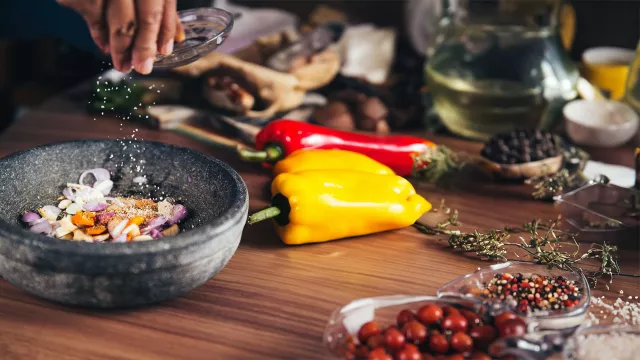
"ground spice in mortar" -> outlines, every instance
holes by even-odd
[[[555,311],[573,307],[579,303],[583,295],[583,290],[573,281],[560,276],[556,277],[550,277],[533,274],[529,275],[524,275],[519,273],[513,274],[506,273],[504,274],[496,274],[489,282],[484,285],[483,296],[487,298],[512,299],[518,302],[518,310],[524,313],[549,310]]]

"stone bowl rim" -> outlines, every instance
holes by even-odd
[[[240,176],[231,166],[220,160],[188,148],[155,141],[137,140],[130,141],[146,146],[163,148],[181,152],[188,156],[201,159],[219,168],[231,176],[236,192],[238,196],[233,199],[230,207],[225,210],[217,217],[195,228],[175,236],[148,241],[121,243],[110,243],[98,244],[76,241],[62,240],[30,232],[26,229],[10,224],[0,217],[0,241],[16,242],[28,246],[33,246],[56,253],[93,256],[132,256],[175,251],[205,242],[215,241],[217,235],[230,229],[242,221],[244,214],[249,210],[248,191],[245,183]],[[7,162],[16,161],[22,157],[27,160],[29,154],[63,145],[69,145],[84,146],[103,143],[109,144],[116,143],[122,140],[98,139],[88,139],[57,142],[37,146],[12,153],[0,159],[0,166]]]

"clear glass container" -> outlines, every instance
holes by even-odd
[[[435,109],[444,125],[452,132],[462,136],[482,140],[486,140],[496,134],[518,128],[548,127],[561,119],[561,109],[564,104],[577,96],[576,86],[579,75],[577,68],[564,50],[559,32],[558,19],[562,0],[504,0],[500,1],[470,0],[436,0],[443,2],[443,16],[428,56],[425,72],[429,90],[433,98]]]
[[[640,245],[640,222],[638,218],[639,209],[634,209],[635,204],[634,190],[617,186],[612,184],[597,183],[587,185],[570,192],[555,197],[555,207],[559,210],[566,222],[577,235],[576,240],[580,242],[596,242],[601,243],[606,241],[608,244],[626,248],[637,249]]]
[[[181,11],[178,14],[185,31],[185,40],[176,44],[173,53],[169,55],[157,55],[154,68],[158,69],[182,66],[193,62],[217,49],[226,39],[233,28],[234,16],[230,13],[224,10],[216,8],[198,8]]]
[[[436,303],[454,305],[471,310],[478,314],[491,315],[510,309],[505,303],[484,303],[474,298],[398,295],[377,297],[358,299],[335,311],[329,320],[324,333],[323,340],[326,349],[337,359],[345,359],[346,343],[351,338],[357,338],[358,331],[364,323],[375,320],[378,324],[395,324],[397,315],[401,310],[408,309],[417,310],[424,305]]]
[[[542,331],[546,330],[575,328],[585,321],[590,304],[590,289],[583,273],[578,269],[570,271],[554,268],[550,270],[547,266],[524,262],[517,262],[513,261],[494,265],[473,272],[456,279],[442,286],[437,292],[437,296],[456,296],[482,298],[482,292],[489,281],[497,274],[511,273],[510,274],[520,273],[524,275],[537,274],[543,276],[561,276],[569,280],[575,281],[576,285],[583,290],[580,302],[573,307],[559,310],[529,312],[528,316],[535,325],[536,329]]]

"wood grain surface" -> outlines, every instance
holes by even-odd
[[[282,245],[268,222],[246,227],[240,247],[231,261],[217,277],[183,297],[142,309],[122,311],[93,311],[61,306],[34,298],[0,279],[0,359],[56,359],[132,359],[330,359],[322,346],[322,336],[327,319],[336,308],[357,298],[403,293],[432,295],[443,284],[489,263],[446,249],[446,241],[423,235],[411,228],[358,238],[306,246],[290,247]],[[436,206],[444,198],[450,207],[457,208],[466,227],[480,229],[516,225],[534,218],[556,218],[553,204],[531,200],[528,189],[523,186],[498,184],[475,178],[456,180],[443,187],[416,183],[417,190]],[[28,112],[0,137],[0,156],[41,144],[75,139],[131,137],[136,126],[105,117],[96,119],[81,112],[55,111],[50,110]],[[189,147],[228,162],[239,172],[248,185],[252,212],[268,203],[267,189],[271,174],[258,166],[239,162],[234,155],[199,143],[176,134],[140,129],[135,137]],[[628,295],[640,295],[640,278],[618,276],[608,289],[597,290],[595,295],[614,297],[622,290]],[[632,150],[626,149],[591,151],[593,158],[631,166]],[[482,145],[457,139],[430,138],[458,150],[477,152]],[[623,271],[638,273],[640,266],[638,252],[623,252]]]

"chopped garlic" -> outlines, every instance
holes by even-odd
[[[147,235],[141,235],[136,237],[135,237],[131,240],[136,241],[144,241],[153,240],[153,238],[151,236]]]
[[[140,236],[140,228],[135,224],[131,224],[124,229],[121,234],[125,234],[129,236],[134,237]]]
[[[67,208],[68,206],[72,204],[72,201],[67,199],[64,200],[63,200],[58,204],[58,208],[63,210]]]
[[[57,214],[53,212],[44,208],[39,208],[38,211],[42,217],[43,218],[50,221],[54,221],[56,220],[58,215],[59,215],[59,210]]]
[[[75,240],[93,242],[93,237],[90,236],[84,233],[82,230],[77,229],[73,231],[73,240]]]
[[[104,195],[105,190],[111,190],[114,184],[113,183],[111,180],[105,180],[96,185],[94,189],[99,191],[102,198]]]
[[[67,215],[58,222],[60,226],[55,231],[55,236],[59,238],[60,238],[72,232],[78,228],[71,222],[71,216]]]
[[[103,241],[107,240],[110,236],[110,234],[108,233],[100,235],[98,235],[93,237],[93,240],[96,241]]]
[[[77,212],[82,210],[82,206],[81,205],[76,203],[73,203],[67,206],[66,211],[68,214],[76,214]]]

